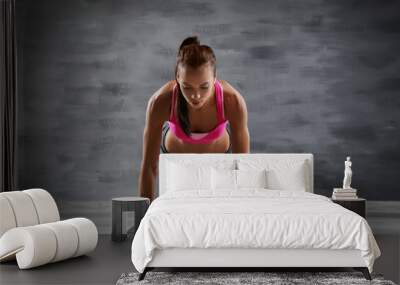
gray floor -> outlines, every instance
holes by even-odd
[[[130,249],[131,241],[127,241],[119,243],[112,242],[109,235],[101,235],[96,250],[88,256],[84,256],[28,270],[19,270],[15,262],[9,262],[0,265],[0,285],[13,284],[115,284],[122,272],[135,271],[130,259]],[[375,262],[375,272],[384,274],[385,278],[393,281],[399,284],[400,258],[400,235],[380,235],[376,234],[375,236],[383,255]]]
[[[11,262],[0,264],[0,285],[17,284],[115,284],[118,279],[123,272],[133,271],[134,269],[130,259],[130,248],[131,242],[128,241],[119,243],[112,242],[110,236],[106,235],[100,235],[98,245],[95,251],[87,256],[83,256],[27,270],[19,270],[17,266],[16,262]]]

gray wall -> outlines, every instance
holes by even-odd
[[[65,212],[78,212],[89,204],[93,211],[107,212],[103,218],[107,222],[111,196],[137,195],[137,186],[142,150],[142,139],[146,104],[152,93],[168,80],[172,79],[176,50],[183,38],[194,33],[215,50],[218,62],[218,77],[228,81],[241,92],[247,102],[252,152],[310,152],[315,154],[315,193],[330,195],[332,188],[341,184],[345,157],[351,154],[354,168],[353,186],[359,189],[360,195],[371,200],[400,200],[399,182],[400,156],[400,96],[400,1],[260,1],[105,1],[31,1],[17,0],[20,87],[19,92],[19,188],[42,187],[51,191]]]

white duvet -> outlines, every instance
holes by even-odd
[[[305,192],[270,190],[254,188],[237,191],[220,191],[215,193],[192,191],[168,192],[153,201],[141,222],[133,240],[131,253],[132,261],[136,269],[141,273],[152,259],[154,248],[162,249],[172,247],[186,248],[190,247],[199,248],[280,248],[359,249],[367,267],[372,272],[374,260],[380,256],[380,252],[367,221],[360,216],[334,203],[325,196]]]

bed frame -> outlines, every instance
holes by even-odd
[[[255,269],[278,268],[338,268],[349,267],[362,272],[367,281],[372,279],[359,250],[303,249],[266,249],[244,248],[168,248],[166,249],[156,249],[153,258],[144,270],[139,276],[139,280],[144,279],[146,272],[159,268],[197,268],[210,269],[225,268],[234,269],[234,271],[250,271]],[[210,161],[223,159],[225,160],[241,158],[251,158],[267,160],[272,159],[287,159],[295,161],[301,160],[306,161],[307,169],[307,180],[306,191],[313,193],[313,154],[273,154],[257,153],[235,154],[215,153],[196,154],[186,153],[182,154],[170,153],[160,154],[159,165],[159,195],[164,194],[167,176],[166,168],[167,160],[180,160],[184,159],[202,161]]]

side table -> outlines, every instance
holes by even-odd
[[[126,239],[128,235],[128,233],[134,235],[139,225],[141,220],[144,216],[150,204],[150,199],[143,197],[120,197],[112,199],[112,241],[122,241]],[[122,217],[123,213],[128,211],[134,211],[134,218],[135,222],[133,227],[125,234],[122,231]]]
[[[331,198],[332,201],[344,207],[345,208],[350,210],[358,214],[362,217],[365,218],[366,216],[366,199],[362,198],[352,199],[346,199],[348,200],[343,199],[339,200],[340,199],[333,199]]]

